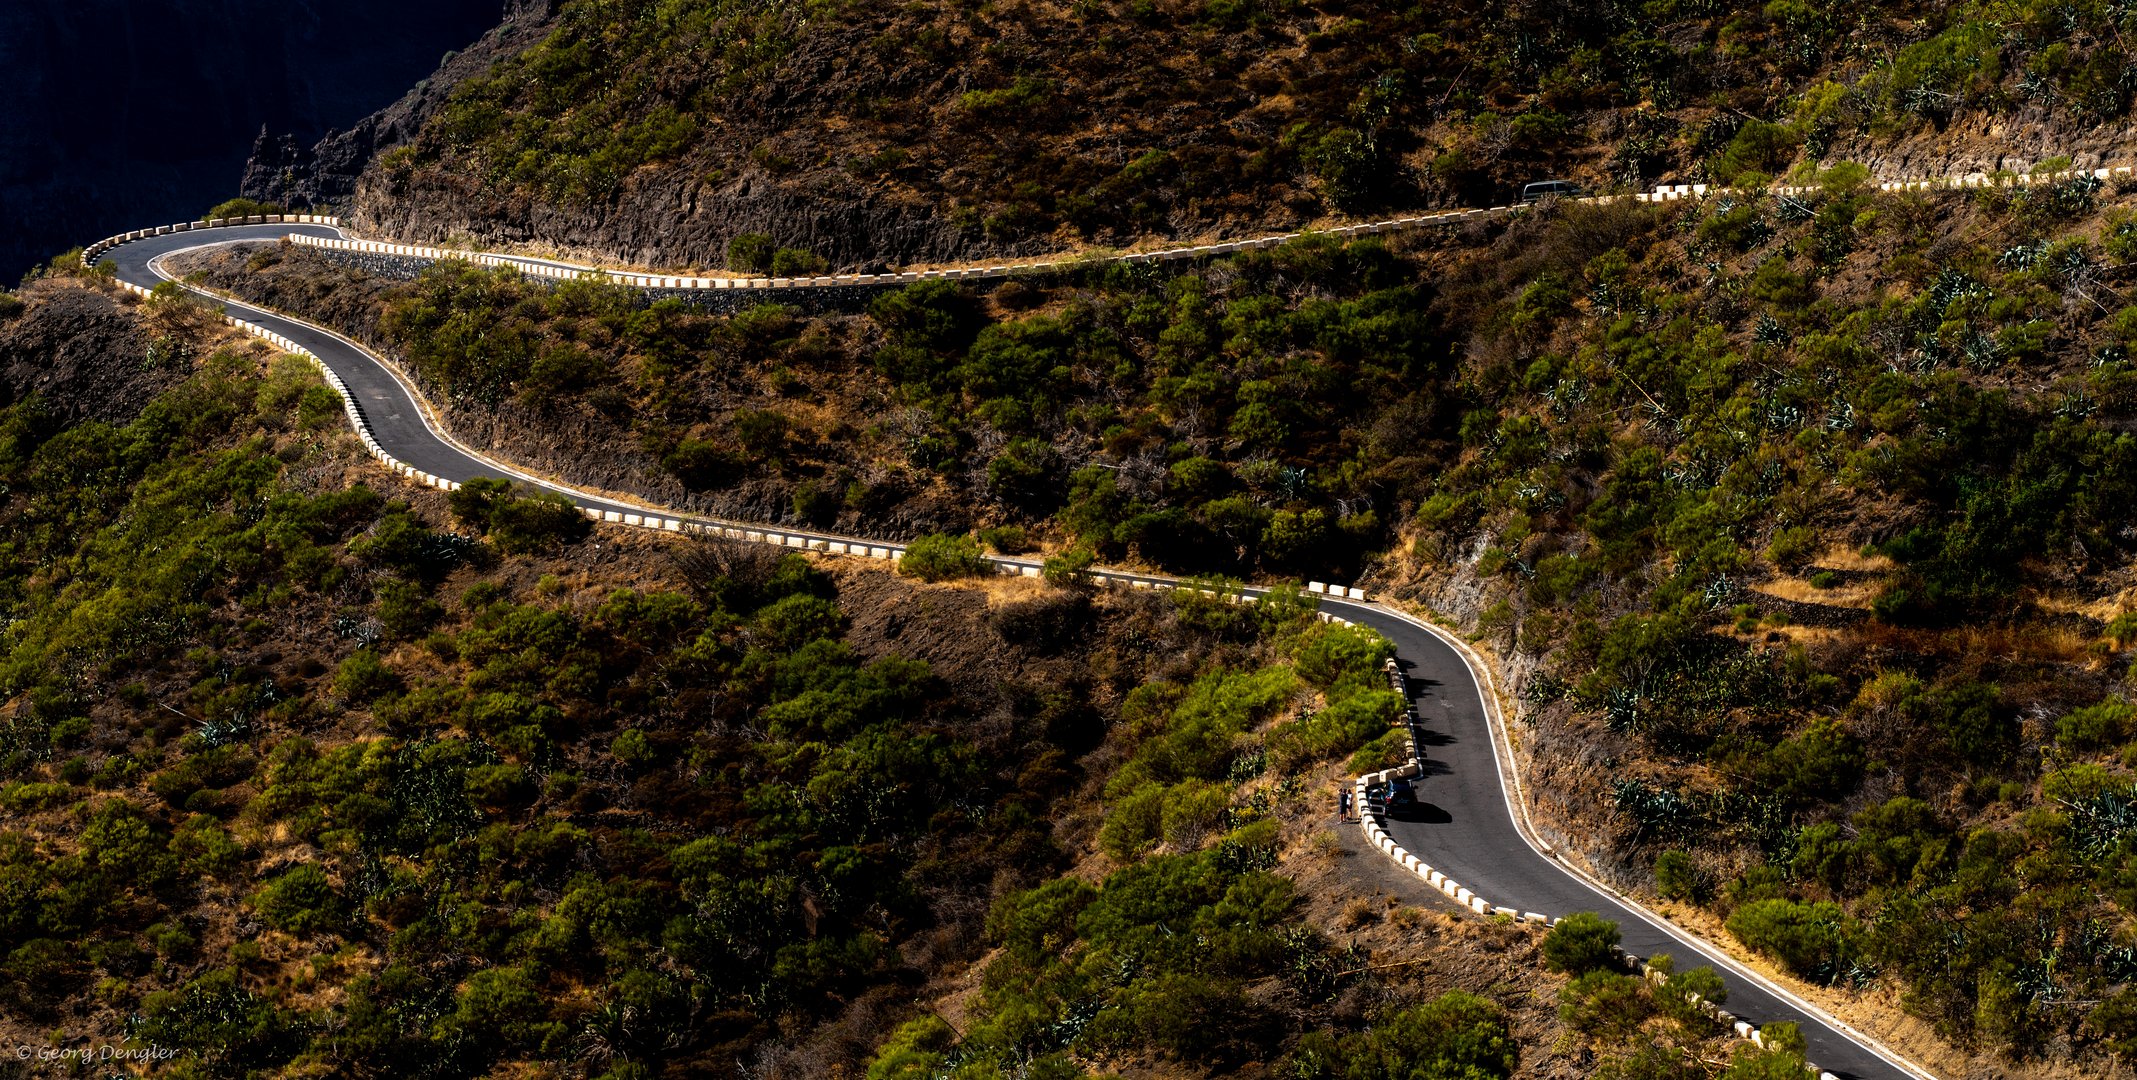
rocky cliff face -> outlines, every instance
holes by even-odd
[[[834,180],[806,187],[770,183],[759,177],[721,183],[679,170],[641,176],[625,196],[597,205],[563,204],[494,189],[473,178],[433,175],[417,186],[374,172],[363,176],[344,207],[354,225],[365,232],[416,244],[471,237],[489,247],[524,245],[593,261],[703,270],[721,267],[727,242],[742,233],[761,233],[823,256],[845,271],[876,272],[898,265],[1047,253],[1058,249],[1045,241],[997,243],[957,225],[925,202]]]
[[[343,209],[356,191],[358,176],[376,155],[406,143],[446,99],[453,87],[465,79],[484,73],[497,58],[517,52],[543,34],[558,0],[507,0],[501,24],[489,28],[464,49],[447,54],[438,67],[391,104],[343,129],[329,131],[315,143],[307,141],[306,129],[261,129],[243,169],[240,188],[244,196],[281,204]]]
[[[499,21],[502,0],[15,0],[0,11],[0,157],[0,282],[56,252],[121,229],[191,216],[231,195],[248,147],[263,127],[309,139],[375,111],[437,65],[440,54],[463,46]]]

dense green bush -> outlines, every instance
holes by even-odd
[[[899,573],[926,581],[934,582],[988,574],[992,568],[985,560],[976,541],[968,536],[932,534],[910,540],[898,561]]]
[[[280,214],[284,212],[282,206],[241,197],[228,200],[209,209],[202,216],[203,220],[222,218],[237,218],[264,215]]]
[[[1655,1008],[1644,980],[1617,971],[1597,969],[1586,971],[1576,976],[1560,991],[1559,1019],[1571,1029],[1607,1045],[1621,1044],[1644,1024]]]
[[[1621,939],[1617,925],[1593,913],[1577,912],[1561,918],[1546,936],[1542,947],[1545,958],[1552,970],[1577,976],[1596,971],[1616,968],[1620,963],[1616,949]]]
[[[1461,1077],[1465,1080],[1486,1080],[1511,1076],[1520,1064],[1519,1049],[1503,1012],[1488,1000],[1454,990],[1425,1003],[1389,1013],[1364,1032],[1340,1035],[1318,1031],[1306,1037],[1292,1055],[1292,1074],[1303,1080],[1392,1080],[1403,1077]]]
[[[448,495],[448,503],[458,521],[484,535],[502,551],[511,554],[527,553],[580,540],[591,532],[591,522],[567,498],[547,491],[522,492],[509,480],[478,478],[467,481]]]
[[[780,248],[773,253],[768,265],[769,272],[775,277],[810,277],[822,275],[830,268],[826,259],[805,250],[792,248]]]
[[[2056,721],[2056,738],[2059,744],[2078,752],[2093,752],[2121,745],[2137,733],[2137,710],[2118,700],[2109,700],[2070,711]]]
[[[1665,899],[1695,901],[1703,899],[1707,891],[1707,882],[1690,855],[1683,851],[1669,850],[1661,853],[1656,860],[1655,867],[1656,889]]]
[[[376,652],[369,650],[361,650],[350,655],[340,666],[334,681],[336,692],[352,702],[368,703],[399,688],[401,679],[383,664]]]
[[[726,262],[729,269],[750,274],[765,274],[772,269],[773,257],[777,247],[771,237],[760,233],[742,233],[732,238],[726,246]]]
[[[1044,559],[1042,566],[1042,577],[1050,584],[1058,588],[1080,587],[1089,584],[1088,571],[1096,564],[1095,553],[1087,548],[1073,548]]]
[[[300,935],[329,932],[338,928],[345,916],[340,896],[327,874],[315,864],[305,863],[286,871],[254,893],[253,903],[263,919],[271,926]]]
[[[1798,974],[1829,978],[1849,951],[1845,915],[1838,906],[1830,903],[1809,904],[1783,899],[1760,900],[1741,907],[1728,918],[1729,932],[1749,947],[1777,958]]]

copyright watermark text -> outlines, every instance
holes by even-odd
[[[14,1047],[14,1055],[18,1060],[60,1063],[65,1062],[140,1062],[163,1061],[178,1056],[179,1050],[159,1046],[127,1047],[108,1044],[82,1047],[51,1047],[22,1044]]]

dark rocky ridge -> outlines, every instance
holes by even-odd
[[[645,175],[617,204],[575,207],[499,193],[472,179],[405,189],[374,172],[360,180],[347,215],[357,228],[413,244],[468,238],[490,246],[530,245],[604,263],[699,270],[719,268],[727,241],[742,233],[763,233],[826,257],[842,272],[874,273],[905,265],[1046,254],[1057,249],[1046,242],[994,243],[952,223],[930,206],[852,185],[805,191],[745,178],[716,186],[680,170]]]
[[[494,189],[474,177],[434,176],[418,187],[401,184],[369,167],[381,154],[411,142],[462,81],[485,74],[493,64],[536,44],[551,31],[559,0],[513,0],[503,25],[445,63],[393,105],[306,148],[291,136],[261,136],[244,171],[242,194],[267,201],[332,208],[363,232],[413,243],[473,240],[492,246],[530,245],[606,262],[697,268],[717,267],[729,238],[744,232],[765,233],[827,257],[844,271],[877,272],[895,263],[958,261],[984,254],[1013,257],[1055,250],[1051,243],[982,243],[924,202],[834,173],[814,175],[799,185],[750,174],[716,181],[688,170],[648,170],[612,202],[591,206],[566,206]],[[829,70],[837,58],[823,55],[814,66]]]
[[[355,193],[358,178],[374,156],[407,142],[446,99],[454,86],[467,78],[482,74],[498,59],[521,50],[545,33],[557,0],[506,0],[502,23],[488,30],[466,48],[447,55],[438,68],[385,108],[364,117],[345,130],[334,130],[307,146],[303,132],[261,130],[243,169],[239,190],[247,197],[287,205],[341,210]]]
[[[229,196],[248,147],[263,126],[308,140],[338,125],[349,124],[401,93],[451,49],[461,47],[498,21],[502,0],[107,0],[21,0],[0,7],[0,147],[0,279],[9,282],[30,266],[60,251],[123,229],[190,217]]]

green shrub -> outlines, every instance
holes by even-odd
[[[258,760],[247,748],[235,744],[205,749],[190,755],[158,772],[149,784],[151,790],[173,806],[183,806],[195,793],[205,789],[222,789],[252,777]]]
[[[1397,724],[1404,714],[1403,701],[1393,690],[1351,692],[1311,715],[1278,726],[1270,732],[1266,742],[1273,761],[1281,768],[1290,769],[1310,761],[1324,759],[1348,753],[1377,739],[1405,733]]]
[[[791,505],[796,518],[805,524],[823,526],[835,521],[844,505],[843,494],[832,484],[825,482],[807,481],[796,486],[791,497]]]
[[[2056,738],[2058,743],[2076,752],[2085,753],[2095,752],[2119,745],[2129,739],[2137,725],[2137,710],[2118,700],[2111,699],[2074,710],[2056,721]]]
[[[1589,970],[1572,979],[1560,992],[1559,1017],[1567,1026],[1599,1042],[1608,1044],[1621,1043],[1644,1023],[1654,1011],[1654,1003],[1643,980],[1620,972],[1605,970]]]
[[[361,704],[371,702],[400,688],[400,677],[386,667],[374,650],[362,649],[352,654],[342,662],[337,672],[334,685],[337,693],[348,701]]]
[[[1489,1000],[1460,991],[1450,991],[1429,1002],[1385,1015],[1363,1032],[1339,1035],[1325,1030],[1309,1032],[1299,1043],[1284,1074],[1302,1080],[1357,1080],[1361,1078],[1459,1078],[1463,1080],[1504,1080],[1519,1067],[1519,1048],[1503,1012]]]
[[[1408,734],[1404,728],[1394,726],[1360,748],[1345,762],[1344,771],[1352,776],[1406,764],[1408,757]]]
[[[1655,989],[1654,996],[1660,1010],[1681,1025],[1690,1036],[1699,1037],[1710,1033],[1718,1022],[1705,1011],[1705,1007],[1718,1007],[1726,1003],[1728,992],[1726,983],[1711,966],[1700,966],[1684,972],[1671,972],[1660,986]],[[1668,970],[1667,956],[1656,956],[1650,966]]]
[[[1164,839],[1177,850],[1198,848],[1204,836],[1221,825],[1230,807],[1231,795],[1230,785],[1204,781],[1188,781],[1170,788],[1165,794],[1161,816],[1161,828]]]
[[[661,457],[662,466],[693,490],[708,490],[726,486],[738,478],[746,468],[742,457],[710,441],[686,438],[679,441]]]
[[[1726,185],[1749,179],[1747,174],[1754,173],[1769,177],[1794,158],[1797,144],[1795,133],[1785,126],[1757,120],[1749,120],[1740,128],[1720,155],[1708,163],[1710,174],[1716,183]]]
[[[228,200],[209,209],[203,216],[203,220],[280,214],[284,212],[282,207],[276,204],[258,201],[248,198],[241,197]]]
[[[1622,937],[1617,924],[1590,912],[1578,912],[1562,918],[1545,937],[1542,948],[1548,966],[1553,970],[1576,976],[1617,966],[1619,962],[1616,950]]]
[[[781,248],[774,252],[769,264],[769,272],[776,277],[811,277],[823,275],[828,270],[829,262],[822,257],[802,249]]]
[[[1699,235],[1703,240],[1736,251],[1747,251],[1757,246],[1774,233],[1763,217],[1755,201],[1747,201],[1713,214],[1699,225]]]
[[[382,630],[391,637],[401,640],[413,640],[423,634],[443,613],[443,607],[431,598],[420,584],[404,581],[388,581],[378,586],[376,612]]]
[[[1733,1049],[1730,1066],[1720,1074],[1719,1080],[1800,1080],[1807,1072],[1800,1034],[1796,1034],[1796,1025],[1788,1022],[1775,1022],[1761,1027],[1761,1037],[1767,1043],[1765,1048],[1740,1043]]]
[[[536,1050],[557,1026],[546,1021],[549,1009],[545,999],[525,970],[516,966],[479,970],[467,979],[444,1023],[456,1036],[495,1050]]]
[[[1847,951],[1846,917],[1838,905],[1829,902],[1805,903],[1781,898],[1752,902],[1739,908],[1727,920],[1727,929],[1747,947],[1774,957],[1799,975],[1828,977]]]
[[[1703,901],[1706,891],[1705,878],[1690,855],[1680,850],[1666,850],[1657,857],[1655,865],[1656,888],[1659,894],[1666,899],[1694,902]]]
[[[1109,806],[1097,840],[1102,851],[1117,862],[1125,863],[1133,860],[1148,850],[1162,837],[1167,788],[1163,783],[1146,782]]]
[[[298,425],[308,430],[317,430],[338,426],[345,415],[344,402],[340,394],[329,387],[315,386],[306,389],[298,400],[296,413]]]
[[[1783,569],[1792,572],[1800,571],[1817,554],[1819,537],[1816,530],[1805,525],[1777,530],[1768,546],[1767,555],[1770,560]]]
[[[460,522],[488,536],[491,542],[507,554],[524,554],[578,541],[590,533],[593,525],[566,497],[542,490],[520,495],[511,481],[478,477],[448,495],[448,504]]]
[[[68,804],[75,799],[73,786],[65,783],[48,783],[17,780],[0,787],[0,807],[18,813],[47,809]]]
[[[1010,440],[988,464],[987,481],[990,493],[1005,505],[1038,515],[1051,512],[1059,506],[1058,455],[1049,443],[1025,435]]]
[[[1860,780],[1866,765],[1860,742],[1837,718],[1826,716],[1814,717],[1803,732],[1779,742],[1767,755],[1760,772],[1773,794],[1786,801],[1802,803],[1828,800],[1849,792]]]
[[[991,570],[991,565],[985,561],[977,543],[971,537],[946,534],[930,534],[913,539],[897,562],[899,573],[928,582],[934,582],[985,575]]]
[[[1076,547],[1047,558],[1042,565],[1042,576],[1049,584],[1059,588],[1079,587],[1090,584],[1089,570],[1095,563],[1095,556],[1089,548]]]
[[[1995,24],[1979,20],[1953,23],[1937,35],[1901,49],[1886,72],[1884,106],[1890,113],[1913,113],[1923,115],[1947,115],[1975,96],[1992,91],[2002,78],[2002,30]]]
[[[814,595],[798,594],[786,596],[765,606],[757,612],[753,624],[758,641],[767,647],[782,652],[794,651],[817,639],[837,637],[846,627],[846,618],[842,610],[832,601]]]
[[[1830,197],[1843,197],[1853,193],[1868,184],[1871,175],[1868,168],[1858,163],[1843,161],[1819,172],[1816,180]]]
[[[1384,662],[1395,654],[1393,644],[1378,632],[1366,627],[1321,623],[1308,628],[1294,652],[1295,664],[1300,676],[1320,689],[1329,690],[1344,680],[1362,681],[1376,685],[1385,684],[1381,672]]]
[[[943,1073],[943,1064],[956,1042],[956,1032],[946,1021],[931,1013],[906,1022],[895,1029],[870,1059],[865,1076],[866,1080],[928,1080]]]
[[[2109,621],[2103,633],[2104,637],[2117,649],[2127,648],[2133,643],[2137,643],[2137,612],[2123,612]]]
[[[999,121],[1022,120],[1045,102],[1051,94],[1051,85],[1044,80],[1030,77],[1019,77],[1007,88],[966,91],[957,101],[957,108],[967,115]]]
[[[0,320],[12,319],[25,310],[26,304],[10,292],[0,291]]]
[[[991,940],[1001,945],[1021,962],[1036,965],[1046,958],[1060,954],[1077,939],[1076,917],[1098,897],[1098,890],[1076,878],[1059,878],[1034,888],[1008,894],[996,903],[987,920],[987,932]]]
[[[1349,127],[1338,125],[1330,128],[1301,147],[1301,158],[1319,185],[1325,200],[1339,210],[1359,210],[1375,201],[1377,185],[1386,171],[1375,143],[1368,135]]]
[[[143,998],[136,1037],[153,1045],[185,1048],[240,1072],[257,1072],[288,1061],[304,1044],[304,1028],[300,1017],[247,990],[235,968],[223,968],[202,973],[178,989],[158,991]]]
[[[998,553],[1005,555],[1017,555],[1030,551],[1033,546],[1024,528],[1016,525],[1004,525],[981,530],[978,535],[979,541]]]
[[[742,233],[729,240],[726,251],[726,263],[730,270],[749,274],[762,275],[770,271],[777,246],[770,236],[760,233]]]
[[[295,934],[304,935],[333,931],[343,923],[344,914],[341,898],[325,871],[314,863],[304,863],[280,875],[253,894],[253,905],[269,925]]]
[[[610,753],[618,761],[628,766],[639,766],[652,761],[655,755],[651,742],[641,729],[631,728],[619,733],[610,743]]]
[[[785,447],[791,423],[783,413],[767,409],[742,408],[734,411],[729,419],[744,450],[754,458],[761,460],[777,456]]]

